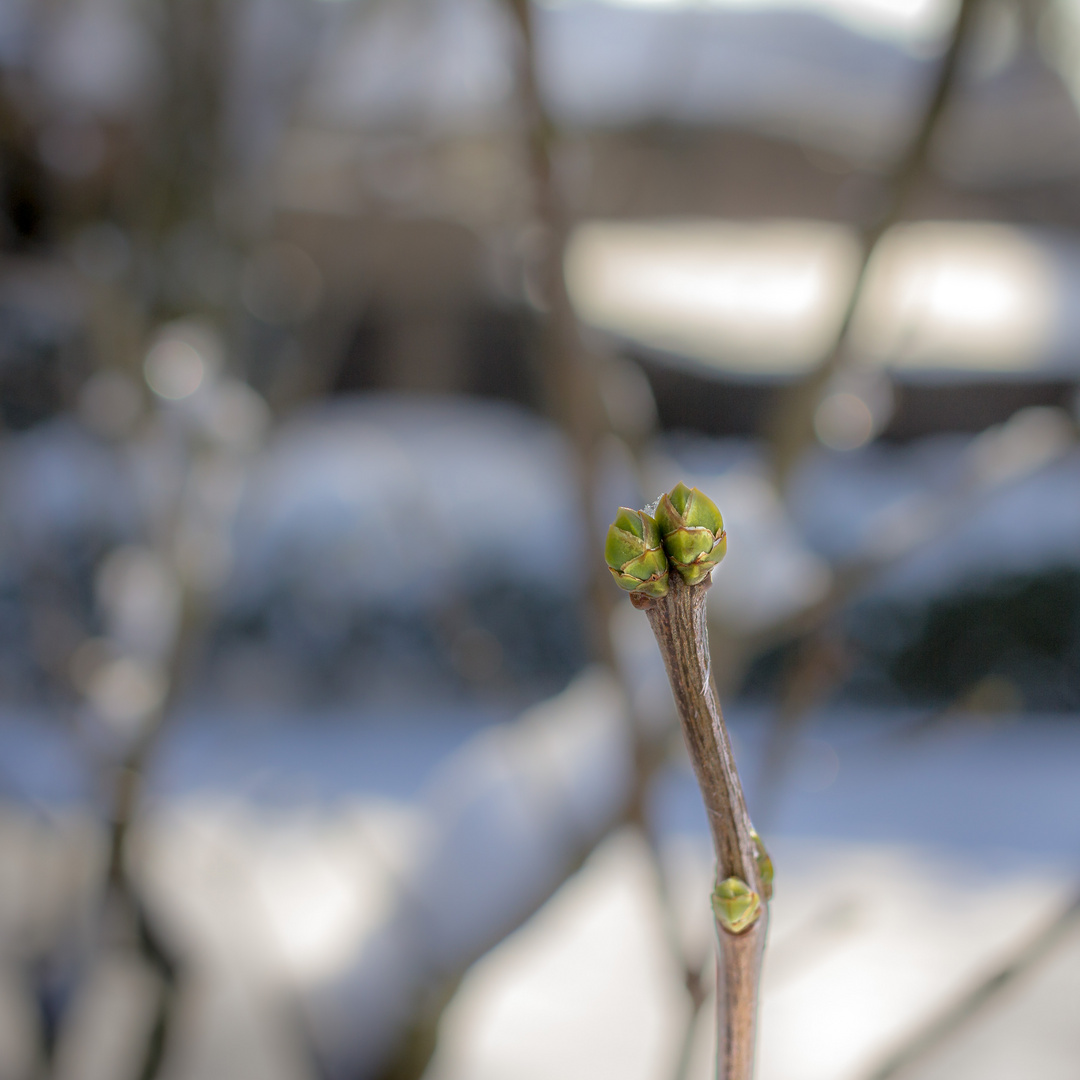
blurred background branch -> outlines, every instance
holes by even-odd
[[[790,390],[778,404],[770,427],[777,482],[781,489],[785,487],[792,470],[815,442],[814,419],[824,392],[851,350],[850,336],[853,320],[864,297],[869,268],[877,245],[889,228],[899,221],[915,188],[926,173],[932,141],[953,93],[964,57],[969,53],[980,0],[960,0],[951,32],[908,144],[879,184],[868,214],[868,220],[859,228],[862,255],[852,288],[844,303],[835,342],[825,357],[805,380]]]

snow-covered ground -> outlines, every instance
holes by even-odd
[[[505,728],[478,725],[479,717],[299,718],[294,722],[183,723],[167,741],[139,851],[150,896],[189,955],[189,995],[171,1077],[297,1079],[313,1075],[302,1051],[295,1003],[298,992],[309,1029],[360,1063],[374,1042],[359,1037],[392,995],[392,979],[370,944],[389,941],[418,971],[449,968],[558,880],[560,853],[600,829],[620,800],[617,700],[595,682]],[[761,1080],[862,1077],[909,1033],[1017,949],[1055,914],[1075,887],[1080,854],[1080,728],[1073,718],[960,719],[921,729],[912,714],[853,713],[820,717],[807,728],[767,837],[779,868],[761,1030]],[[472,968],[443,1018],[431,1080],[485,1080],[489,1077],[665,1077],[671,1075],[688,1010],[676,969],[666,949],[653,871],[636,836],[615,833],[525,926]],[[1075,1021],[1077,933],[909,1075],[1006,1078],[1025,1061],[1042,1077],[1072,1077],[1080,1052]],[[84,883],[94,848],[84,812],[44,799],[38,819],[9,802],[0,838],[5,850],[5,953],[18,955],[22,926],[65,850],[81,851]],[[657,787],[653,809],[684,937],[691,952],[707,947],[709,856],[698,797],[687,767],[675,764]],[[140,977],[134,964],[113,958],[94,972],[99,993],[83,999],[77,1027],[96,1049],[67,1057],[63,1076],[119,1076],[107,1034],[138,1023]],[[18,984],[9,965],[0,1007],[0,1073],[15,1076],[26,1053]],[[752,808],[766,717],[735,710],[731,722]],[[24,760],[39,730],[7,717],[0,729],[5,761]],[[707,1076],[711,1023],[705,1018],[696,1034],[692,1076]],[[364,969],[381,974],[379,995],[364,991]]]
[[[783,872],[783,887],[774,902],[761,1005],[759,1080],[831,1080],[866,1077],[885,1055],[1055,913],[1066,897],[1067,877],[1048,871],[999,875],[909,846],[782,842],[772,845]],[[673,1075],[690,1009],[664,937],[650,864],[638,839],[627,833],[610,839],[579,875],[525,928],[474,967],[445,1016],[439,1052],[431,1068],[432,1080],[469,1080],[618,1077],[646,1080]],[[936,1058],[949,1060],[952,1073],[942,1073],[936,1060],[908,1071],[906,1077],[1074,1076],[1080,1047],[1075,1028],[1076,958],[1080,953],[1080,935],[1074,934],[1059,958],[972,1024],[961,1055],[951,1045]],[[694,930],[705,940],[709,862],[704,843],[672,844],[670,858],[680,871],[680,901],[697,900]],[[703,1080],[712,1075],[712,1002],[695,1028],[689,1076]],[[1037,1027],[1025,1027],[1029,1015],[1042,1012]]]

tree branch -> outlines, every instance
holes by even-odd
[[[717,862],[717,882],[733,877],[741,879],[762,899],[758,915],[749,928],[735,934],[717,917],[718,962],[717,979],[717,1080],[752,1080],[760,974],[768,920],[768,883],[763,881],[758,864],[759,852],[711,673],[705,606],[711,576],[695,586],[685,585],[678,573],[670,573],[668,594],[655,600],[632,592],[631,602],[646,613],[663,657],[681,721],[684,737],[704,801]]]
[[[865,289],[872,255],[882,237],[901,217],[919,180],[925,172],[934,136],[956,87],[964,54],[975,27],[980,0],[961,0],[948,43],[939,64],[914,134],[885,181],[882,206],[861,231],[862,259],[830,351],[811,373],[782,396],[770,425],[774,464],[780,489],[784,488],[792,469],[806,448],[814,443],[813,416],[822,394],[832,377],[843,364],[855,316]]]

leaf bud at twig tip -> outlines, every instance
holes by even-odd
[[[751,837],[755,846],[757,867],[762,891],[766,900],[771,900],[773,893],[774,870],[772,861],[762,840],[755,830],[751,829]]]
[[[656,521],[647,512],[620,507],[614,522],[609,528],[605,545],[605,560],[616,583],[627,592],[652,598],[661,598],[668,592],[668,561],[663,549]]]
[[[759,896],[740,878],[733,876],[721,882],[715,888],[712,895],[712,908],[718,921],[724,929],[733,934],[739,934],[750,928],[756,921],[760,914],[762,906]]]
[[[664,549],[673,568],[678,571],[687,585],[695,585],[704,581],[726,553],[727,541],[722,517],[716,505],[698,489],[679,483],[667,494],[662,496],[656,510],[656,521],[660,531]]]

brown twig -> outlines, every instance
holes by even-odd
[[[543,285],[548,310],[545,331],[544,366],[551,408],[576,450],[583,519],[592,527],[600,442],[607,430],[596,382],[587,362],[563,274],[562,261],[569,221],[555,174],[554,152],[557,135],[543,102],[537,72],[531,8],[528,0],[507,0],[522,35],[521,62],[518,69],[519,97],[525,115],[537,213],[546,228],[548,244]],[[648,616],[694,637],[697,645],[685,655],[685,686],[697,678],[698,693],[688,692],[679,704],[687,740],[691,740],[687,709],[696,717],[700,756],[693,754],[695,763],[724,759],[718,770],[702,765],[710,774],[701,781],[717,851],[719,877],[739,876],[762,896],[749,820],[710,675],[703,586],[672,591],[666,601],[659,601]],[[723,1080],[748,1080],[752,1073],[758,979],[768,917],[764,911],[755,925],[737,936],[717,925],[721,959],[717,979],[718,1029],[721,1034],[719,1077]],[[590,582],[594,654],[615,668],[610,623],[613,592],[600,564]],[[680,949],[674,949],[696,1012],[700,1004],[694,989],[701,977]],[[638,788],[647,782],[651,769],[639,769]],[[732,822],[738,819],[734,834],[719,819]],[[669,665],[672,687],[678,685]]]
[[[542,334],[542,381],[548,412],[564,431],[575,453],[581,515],[592,537],[603,440],[610,432],[595,371],[585,352],[578,322],[567,290],[563,270],[563,257],[570,228],[570,215],[556,175],[556,155],[558,135],[542,99],[536,62],[533,17],[530,0],[506,0],[520,34],[519,61],[517,67],[517,93],[527,141],[534,212],[545,233],[540,289],[546,312]],[[614,597],[602,565],[589,576],[589,645],[594,658],[615,670],[615,657],[609,627]]]
[[[677,573],[671,573],[669,592],[661,599],[649,599],[633,593],[630,600],[646,613],[662,654],[681,721],[684,737],[704,801],[717,862],[717,882],[737,876],[763,898],[765,894],[758,867],[754,834],[711,673],[705,606],[709,578],[695,586],[686,586]],[[718,960],[717,981],[717,1080],[750,1080],[753,1073],[757,1004],[768,919],[767,905],[762,901],[759,917],[748,929],[733,934],[717,919]]]

